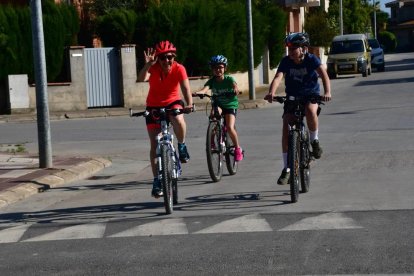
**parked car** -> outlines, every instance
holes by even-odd
[[[331,44],[327,62],[328,74],[330,78],[336,78],[337,75],[353,74],[357,74],[361,73],[364,78],[371,74],[371,56],[370,52],[371,50],[366,37],[364,34],[349,34],[345,35],[335,36]]]
[[[371,61],[372,67],[377,68],[378,71],[382,72],[385,70],[385,66],[384,51],[377,39],[373,38],[372,39],[368,39],[368,42],[371,48],[372,48],[371,53]]]

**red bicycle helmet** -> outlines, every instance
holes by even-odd
[[[171,52],[176,53],[176,49],[174,45],[170,42],[167,39],[166,41],[162,41],[158,43],[157,44],[155,48],[156,52],[156,56],[158,56],[158,55]]]

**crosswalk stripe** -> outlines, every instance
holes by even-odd
[[[218,233],[241,232],[255,232],[272,231],[272,229],[265,219],[258,214],[253,214],[251,215],[247,215],[228,220],[222,222],[196,232],[194,234]]]
[[[303,219],[297,222],[279,230],[280,231],[290,231],[311,230],[318,230],[341,229],[353,229],[364,228],[358,225],[357,225],[355,221],[341,213],[328,213],[320,215]]]
[[[139,236],[162,235],[169,235],[188,234],[188,230],[186,224],[182,218],[176,218],[172,219],[166,219],[137,226],[133,228],[108,236],[111,237],[124,237]]]
[[[19,241],[20,239],[26,231],[31,225],[32,224],[23,224],[25,225],[21,225],[10,228],[5,229],[0,231],[0,243],[11,243]]]
[[[24,242],[42,241],[51,240],[58,240],[81,239],[102,238],[104,234],[106,228],[106,224],[102,223],[94,223],[90,224],[85,224],[68,227],[55,231],[48,233],[35,237],[28,239],[22,241]]]
[[[250,214],[223,221],[195,232],[189,233],[186,223],[183,218],[173,218],[160,220],[142,224],[108,236],[108,238],[121,237],[146,236],[173,235],[194,234],[229,233],[256,232],[273,231],[267,220],[259,214]],[[106,223],[102,222],[91,223],[65,227],[55,231],[47,233],[27,239],[22,240],[23,235],[34,223],[23,224],[0,230],[0,243],[26,242],[60,240],[79,239],[103,238],[106,230]],[[357,229],[364,228],[342,213],[333,212],[305,218],[297,222],[278,230],[279,231],[323,230]]]

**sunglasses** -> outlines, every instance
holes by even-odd
[[[173,55],[162,55],[158,58],[160,58],[160,60],[164,61],[168,59],[170,61],[176,56]]]

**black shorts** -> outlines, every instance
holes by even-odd
[[[284,103],[284,110],[283,115],[288,114],[294,114],[297,106],[296,105],[294,102],[286,101]],[[319,115],[321,110],[320,106],[318,106],[317,115]],[[308,101],[303,103],[303,108],[304,108],[306,104],[310,103],[310,101]]]
[[[234,114],[232,115],[237,116],[237,109],[223,109],[222,107],[222,113],[223,115],[230,114]]]
[[[158,118],[154,117],[152,114],[161,108],[168,108],[166,109],[177,108],[182,109],[184,106],[184,102],[181,100],[177,100],[179,101],[174,101],[174,102],[166,106],[162,107],[155,107],[147,106],[146,109],[147,110],[150,112],[150,115],[145,118],[146,120],[147,129],[158,129],[160,128],[160,124],[158,120]]]

